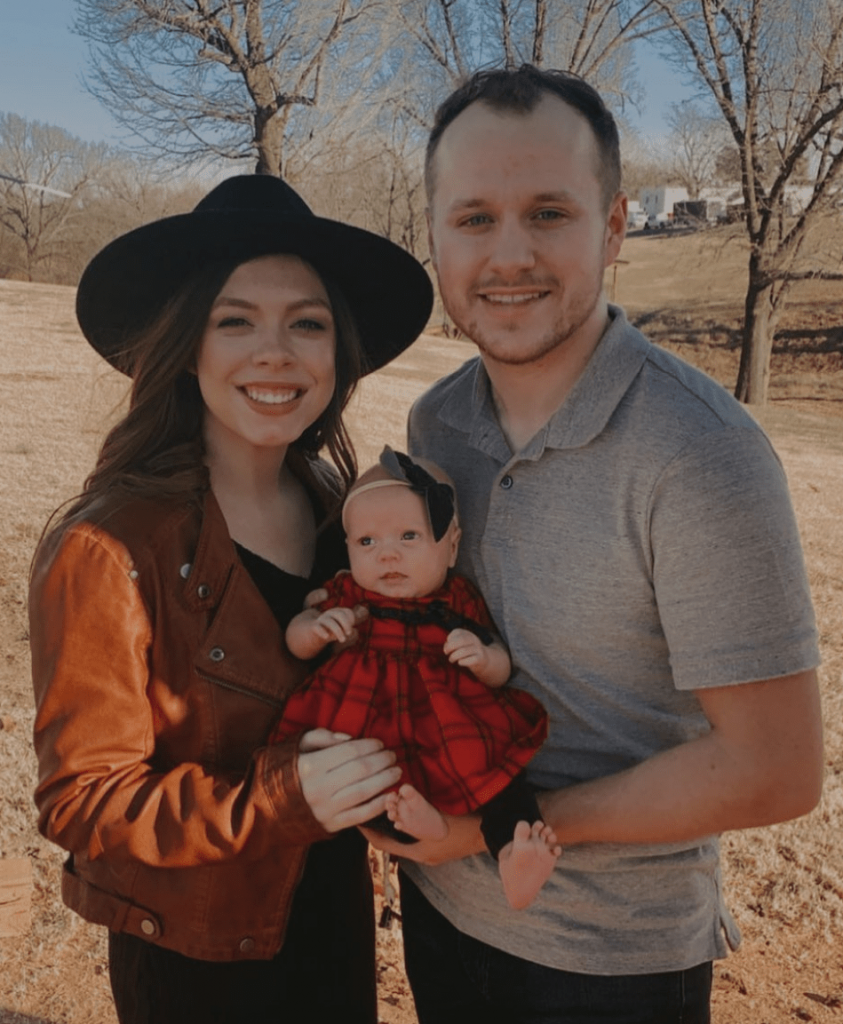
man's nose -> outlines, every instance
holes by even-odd
[[[493,236],[493,247],[489,261],[490,269],[501,276],[510,278],[523,271],[532,269],[536,262],[534,243],[530,231],[517,217],[502,220]]]

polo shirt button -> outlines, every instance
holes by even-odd
[[[180,567],[179,572],[180,576],[184,579],[187,579],[190,573],[192,567],[190,563],[185,563]]]
[[[223,660],[225,656],[225,653],[222,648],[218,647],[214,647],[209,651],[209,656],[212,661],[219,662]]]
[[[209,586],[206,584],[200,584],[197,589],[197,593],[200,599],[205,599],[210,596],[211,591]]]
[[[500,487],[505,490],[510,489],[513,485],[513,479],[510,474],[506,474],[500,481]]]
[[[250,937],[246,937],[239,943],[239,948],[242,953],[249,953],[253,951],[255,947],[255,940]]]
[[[152,920],[147,918],[142,920],[140,926],[142,932],[146,935],[151,936],[155,934],[156,930],[155,924]]]

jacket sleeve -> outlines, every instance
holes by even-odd
[[[156,867],[186,867],[244,857],[258,860],[280,845],[303,845],[329,837],[313,816],[300,791],[295,741],[255,751],[245,773],[215,773],[199,763],[183,763],[165,772],[155,771],[156,711],[147,695],[152,632],[149,612],[134,581],[130,554],[113,537],[86,522],[46,540],[35,557],[30,589],[32,671],[37,710],[34,737],[40,776],[35,796],[42,834],[73,853],[138,861]]]

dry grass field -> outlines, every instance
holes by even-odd
[[[838,281],[800,285],[784,322],[775,356],[770,405],[757,413],[778,448],[788,474],[804,541],[822,637],[827,777],[824,799],[815,813],[799,822],[724,836],[725,871],[728,899],[745,935],[742,950],[716,968],[714,1024],[783,1024],[794,1020],[843,1024],[843,513],[843,289]],[[34,881],[32,927],[22,938],[0,938],[0,1024],[115,1024],[109,997],[104,936],[62,908],[58,891],[61,854],[37,834],[31,795],[37,771],[30,745],[32,717],[25,608],[28,562],[46,518],[61,501],[73,494],[92,465],[100,438],[122,403],[126,383],[89,351],[75,325],[72,288],[0,282],[0,770],[0,858],[25,857],[32,863]],[[629,238],[621,256],[627,261],[607,276],[607,286],[652,337],[700,365],[731,389],[735,380],[742,282],[742,245],[721,230],[697,235]],[[362,465],[375,458],[384,442],[401,445],[407,405],[427,384],[472,354],[469,344],[428,334],[397,362],[363,384],[350,417]],[[380,934],[382,1017],[383,1024],[413,1024],[415,1019],[400,961],[400,932],[393,930]]]

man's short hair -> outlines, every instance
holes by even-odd
[[[555,95],[580,113],[588,121],[597,143],[599,162],[596,172],[601,185],[604,206],[606,210],[621,187],[621,166],[619,136],[615,120],[597,91],[578,75],[563,70],[541,69],[529,64],[522,64],[519,68],[487,70],[476,72],[447,97],[437,110],[427,146],[425,162],[425,179],[428,203],[431,203],[435,184],[433,162],[442,134],[451,122],[470,105],[478,101],[484,102],[496,110],[523,114],[530,113],[545,95]]]

